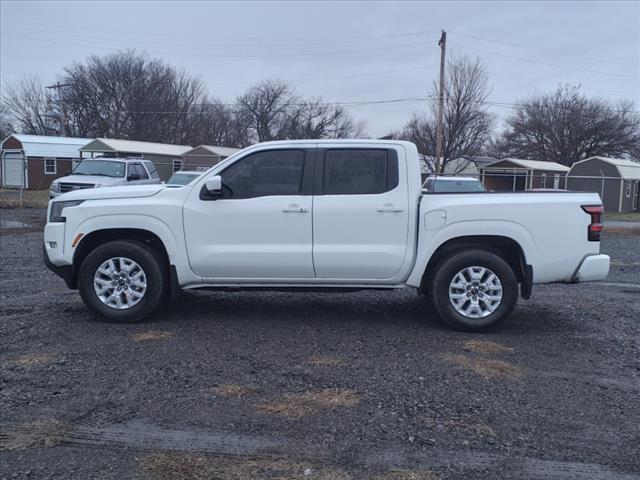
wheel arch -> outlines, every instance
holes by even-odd
[[[82,237],[75,249],[73,256],[71,280],[72,288],[77,288],[77,281],[79,268],[86,256],[98,246],[110,241],[119,240],[131,240],[149,246],[161,259],[164,267],[173,279],[174,275],[170,260],[169,253],[163,240],[155,233],[149,230],[141,228],[103,228],[88,233]]]
[[[419,289],[423,291],[425,287],[430,281],[439,264],[455,252],[467,250],[474,248],[490,251],[498,255],[506,261],[514,272],[521,286],[521,293],[524,298],[529,298],[532,284],[532,266],[527,264],[525,253],[521,245],[514,239],[506,236],[496,235],[469,235],[448,239],[439,245],[429,259],[422,272]]]

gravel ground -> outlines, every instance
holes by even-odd
[[[453,332],[442,325],[414,291],[314,294],[189,292],[157,318],[139,325],[100,324],[85,309],[78,296],[42,265],[40,253],[42,210],[2,210],[3,219],[29,223],[33,228],[0,229],[1,396],[0,477],[32,479],[324,479],[428,480],[441,479],[640,479],[640,237],[636,234],[606,234],[601,249],[613,257],[612,271],[607,283],[537,286],[531,301],[521,301],[512,317],[499,331],[478,335]]]

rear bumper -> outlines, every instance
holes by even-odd
[[[610,256],[601,254],[599,255],[590,255],[585,258],[576,272],[573,279],[574,282],[583,282],[603,280],[607,277],[610,266]]]

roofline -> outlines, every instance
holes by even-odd
[[[528,161],[526,159],[504,158],[487,164],[479,168],[484,168],[491,167],[495,164],[500,162],[507,161],[514,163],[523,169],[528,170],[544,170],[546,169],[524,165],[518,162],[524,161]],[[567,170],[548,169],[547,171],[561,171],[567,173],[570,171],[570,168],[556,162],[552,162],[544,161],[544,162],[549,164],[561,166],[567,169]],[[505,168],[510,168],[508,167],[502,167]],[[536,161],[535,159],[531,161]],[[537,162],[542,162],[541,160]]]
[[[620,180],[636,180],[638,179],[625,177],[618,167],[623,166],[632,168],[631,166],[625,165],[619,165],[611,161],[612,159],[607,157],[597,156],[593,156],[576,162],[575,161],[570,170],[573,169],[573,166],[579,163],[582,163],[589,160],[597,159],[609,165],[614,167],[618,173]],[[640,162],[637,167],[640,169]]]

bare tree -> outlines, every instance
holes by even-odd
[[[78,136],[123,138],[181,144],[189,144],[198,120],[199,107],[206,103],[205,87],[202,83],[158,60],[150,60],[144,55],[130,50],[102,57],[92,56],[83,63],[76,63],[66,68],[63,81],[68,86],[63,89],[63,100],[70,123],[69,131]]]
[[[435,172],[443,172],[448,162],[459,157],[479,154],[489,140],[492,124],[492,117],[487,108],[486,101],[490,93],[487,68],[479,59],[472,60],[467,57],[453,57],[448,66],[445,81],[444,130],[443,155],[441,159],[435,159],[436,142],[437,84],[432,87],[430,110],[427,114],[415,113],[405,126],[400,136],[415,143],[420,153],[433,159]]]
[[[6,115],[14,120],[16,128],[23,133],[42,135],[55,135],[61,133],[61,127],[60,120],[55,103],[51,94],[45,87],[41,80],[36,77],[28,77],[15,84],[7,87],[2,102],[2,108]]]
[[[15,130],[9,114],[9,112],[3,101],[0,105],[0,141],[5,139],[6,137],[15,132]]]
[[[640,151],[640,116],[635,109],[632,101],[623,100],[613,104],[600,98],[589,98],[582,94],[579,87],[560,86],[553,93],[532,96],[521,102],[519,107],[507,120],[507,126],[498,143],[498,147],[511,156],[557,162],[569,166],[581,159],[596,155],[609,156],[637,156]]]
[[[254,141],[264,141],[284,139],[323,138],[348,138],[362,134],[363,125],[355,122],[342,106],[329,104],[318,98],[307,100],[296,94],[290,86],[280,80],[267,80],[251,88],[243,95],[238,98],[236,103],[239,122],[248,125],[250,129],[250,138]]]

